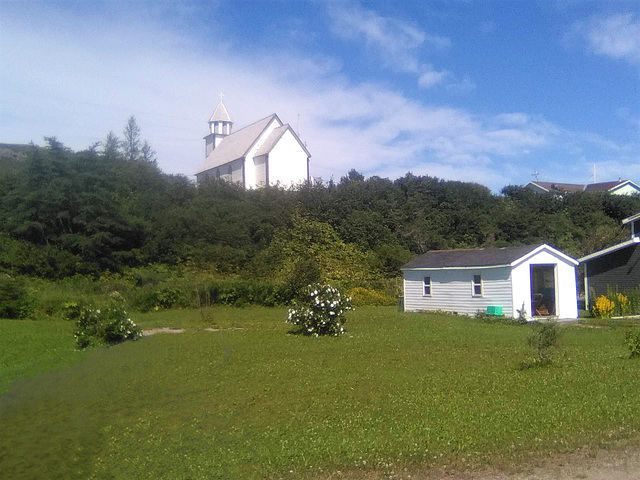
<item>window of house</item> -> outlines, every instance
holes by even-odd
[[[230,166],[229,164],[228,169],[229,180],[231,180],[232,170],[231,164]]]
[[[220,179],[220,173],[219,169],[216,169],[216,179]]]
[[[473,281],[472,288],[473,296],[481,297],[483,295],[482,286],[482,280],[481,275],[474,275],[473,277]]]
[[[431,281],[430,277],[424,277],[423,282],[423,295],[426,296],[431,296]]]

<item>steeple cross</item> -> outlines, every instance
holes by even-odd
[[[222,93],[219,94],[220,101],[221,101],[223,100],[224,94]]]

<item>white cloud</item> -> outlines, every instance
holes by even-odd
[[[640,23],[632,13],[611,15],[607,17],[595,16],[586,21],[582,21],[574,24],[574,31],[584,38],[589,48],[593,53],[624,61],[633,65],[640,65]]]
[[[385,66],[401,72],[419,75],[418,82],[420,87],[429,88],[442,82],[449,74],[446,70],[436,71],[429,65],[423,63],[420,59],[421,50],[428,49],[444,50],[452,46],[449,38],[434,34],[428,33],[410,23],[389,17],[384,17],[371,10],[367,10],[354,3],[329,3],[328,8],[328,13],[332,23],[332,29],[335,34],[342,38],[353,40],[362,40]]]
[[[418,85],[423,88],[430,88],[443,82],[450,76],[450,72],[446,70],[437,71],[430,68],[421,74],[418,80]]]

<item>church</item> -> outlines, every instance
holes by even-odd
[[[208,122],[210,132],[205,138],[205,161],[196,174],[197,183],[201,183],[210,179],[223,179],[230,182],[240,183],[246,188],[256,188],[268,185],[279,185],[287,187],[310,181],[309,164],[311,155],[289,124],[284,124],[275,113],[232,133],[233,122],[224,104],[220,101]]]

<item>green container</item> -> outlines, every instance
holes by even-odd
[[[503,316],[503,308],[500,306],[487,306],[487,310],[486,311],[487,315],[492,316]]]

